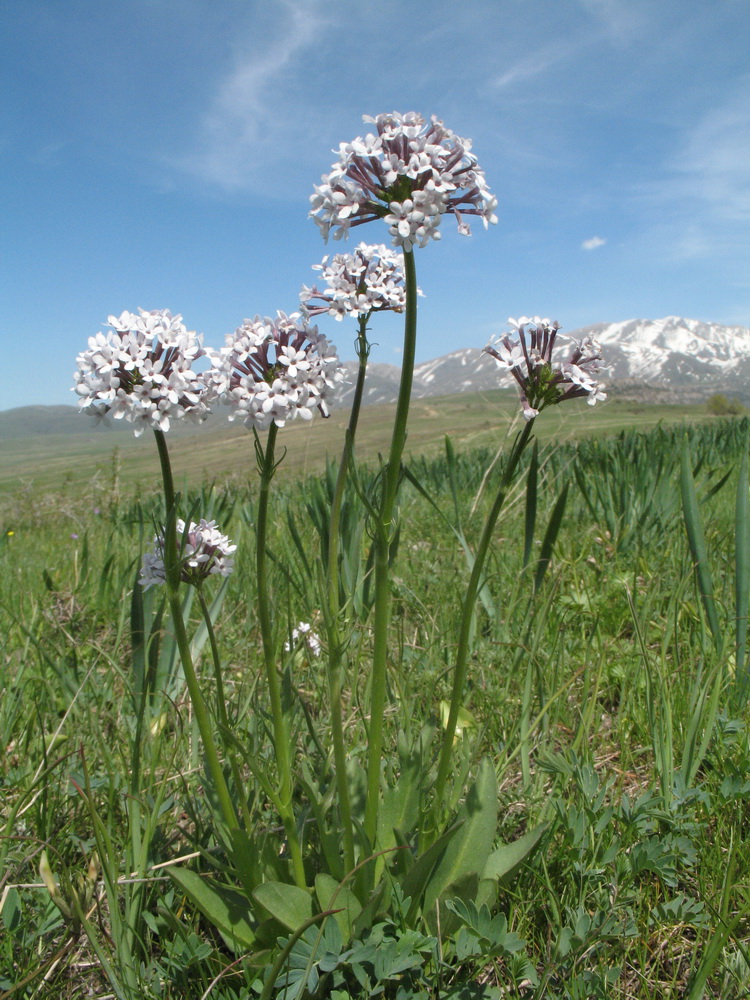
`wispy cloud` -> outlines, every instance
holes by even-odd
[[[579,47],[580,43],[569,44],[556,40],[555,42],[543,45],[509,64],[500,74],[490,80],[490,87],[498,89],[504,89],[520,83],[526,83],[531,80],[546,75],[555,70],[556,66],[570,58]]]
[[[739,242],[747,246],[750,217],[750,76],[721,105],[710,108],[685,134],[682,141],[664,165],[662,178],[643,187],[644,198],[658,214],[665,248],[673,258],[697,258],[728,251]]]
[[[702,203],[720,218],[747,223],[750,219],[750,79],[744,88],[727,100],[723,106],[713,109],[703,117],[688,136],[683,150],[674,164],[679,190],[686,196]]]
[[[652,0],[593,0],[579,0],[582,7],[600,23],[610,42],[616,45],[628,44],[636,40],[646,30],[654,12],[650,6]]]
[[[195,151],[183,158],[179,165],[204,179],[229,189],[251,187],[264,178],[275,161],[278,170],[278,150],[283,148],[292,154],[296,144],[289,140],[299,120],[291,113],[295,101],[288,96],[300,78],[296,69],[302,65],[303,53],[315,44],[326,24],[316,0],[284,0],[277,7],[283,11],[277,36],[269,40],[256,35],[243,49],[243,54],[220,84],[208,110],[203,116]]]
[[[606,244],[607,240],[598,236],[595,236],[584,241],[581,245],[581,249],[588,251],[594,250]]]

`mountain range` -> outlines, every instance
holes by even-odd
[[[601,378],[612,393],[633,395],[656,400],[698,400],[722,391],[750,402],[750,329],[738,326],[728,326],[672,316],[655,320],[637,319],[613,323],[599,323],[572,331],[568,336],[577,341],[589,335],[601,344],[605,368]],[[479,348],[461,349],[415,366],[413,396],[417,398],[486,390],[515,384],[512,376],[500,371],[494,361]],[[400,368],[396,366],[373,364],[368,369],[365,403],[396,401]],[[341,406],[350,402],[357,365],[354,361],[346,365],[350,382],[341,397]]]

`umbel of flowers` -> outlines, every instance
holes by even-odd
[[[404,281],[403,255],[382,245],[371,245],[361,242],[352,253],[324,257],[321,264],[313,265],[313,270],[320,271],[324,286],[322,290],[315,285],[308,287],[303,285],[300,295],[301,309],[306,318],[328,313],[339,322],[347,316],[369,317],[372,312],[381,311],[403,312],[406,300]]]
[[[199,335],[186,329],[180,315],[172,316],[169,310],[140,311],[138,316],[127,311],[108,318],[109,332],[90,337],[88,350],[78,354],[74,390],[79,397],[79,406],[84,412],[97,417],[110,416],[133,423],[136,437],[147,427],[167,432],[173,419],[202,421],[208,413],[205,385],[200,374],[192,370],[194,362],[206,354]]]
[[[429,123],[415,111],[404,114],[393,112],[374,117],[364,116],[363,120],[374,125],[376,131],[339,146],[339,160],[322,179],[311,199],[311,214],[327,241],[332,228],[336,239],[346,236],[350,227],[381,218],[386,222],[394,245],[409,251],[415,244],[423,248],[431,239],[440,239],[439,225],[444,214],[455,214],[461,233],[467,234],[471,231],[463,216],[478,215],[486,226],[496,220],[497,199],[490,194],[484,174],[471,151],[471,141],[456,135],[433,116]]]
[[[211,575],[229,576],[233,569],[234,561],[232,557],[237,547],[227,536],[221,533],[215,521],[200,519],[199,523],[190,522],[187,528],[183,519],[177,519],[176,526],[179,554],[180,576],[182,582],[198,586]],[[153,538],[152,549],[144,554],[141,570],[140,583],[145,590],[154,585],[166,583],[164,534],[160,533]]]
[[[553,357],[560,327],[558,323],[537,316],[532,319],[524,316],[517,320],[511,318],[508,322],[515,330],[517,339],[513,340],[506,334],[499,337],[495,343],[487,346],[485,352],[494,358],[498,367],[511,373],[516,380],[525,419],[532,420],[544,407],[570,399],[585,396],[590,406],[607,397],[597,377],[602,368],[601,347],[592,338],[586,337],[579,342],[573,340],[573,347],[557,358]]]
[[[209,392],[230,408],[229,420],[241,419],[248,427],[263,431],[273,425],[281,427],[297,417],[310,420],[315,408],[325,417],[329,415],[328,403],[333,392],[344,376],[342,365],[327,339],[297,313],[289,315],[279,311],[275,318],[257,316],[252,320],[247,320],[231,335],[227,335],[225,347],[212,354],[213,367],[205,376]]]

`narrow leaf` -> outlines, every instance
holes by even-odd
[[[743,450],[737,485],[735,520],[735,570],[736,626],[735,679],[738,707],[742,707],[747,697],[749,676],[747,658],[748,614],[750,602],[750,504],[748,466],[748,443],[746,439]]]
[[[538,441],[535,439],[527,477],[525,504],[525,521],[523,569],[530,563],[533,547],[537,508],[538,468]]]
[[[680,480],[684,519],[691,553],[695,568],[699,591],[708,623],[717,651],[721,653],[722,643],[722,635],[714,595],[713,582],[709,564],[702,519],[698,503],[690,460],[688,438],[684,435],[681,456],[681,471]]]
[[[520,868],[535,852],[549,827],[549,823],[542,823],[511,843],[500,846],[490,855],[482,872],[483,878],[489,878],[501,880],[506,884],[512,880]]]
[[[563,519],[568,493],[568,482],[563,488],[553,508],[548,526],[543,539],[539,559],[537,564],[534,582],[534,592],[536,593],[540,588],[547,570]]]
[[[492,847],[497,825],[497,786],[494,768],[489,759],[483,758],[475,783],[471,787],[459,815],[464,822],[433,871],[425,891],[424,902],[424,912],[431,910],[439,896],[453,883],[472,872],[479,874],[483,872]]]

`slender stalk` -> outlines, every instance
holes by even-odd
[[[265,450],[256,440],[260,479],[256,532],[256,572],[258,596],[257,600],[259,624],[261,631],[266,677],[270,696],[275,751],[279,775],[279,794],[280,810],[290,852],[295,881],[299,887],[306,888],[306,882],[302,854],[294,814],[292,800],[291,754],[289,731],[283,709],[280,682],[276,661],[267,573],[267,545],[268,511],[271,482],[276,468],[275,449],[278,427],[273,422],[268,432]]]
[[[334,490],[330,519],[327,560],[327,591],[328,609],[327,624],[328,646],[328,681],[335,769],[344,852],[345,873],[352,871],[355,865],[354,834],[347,777],[342,708],[343,653],[344,643],[340,628],[340,594],[339,571],[340,520],[344,491],[353,457],[354,444],[363,394],[369,350],[366,332],[370,313],[360,317],[357,347],[359,366],[348,426]]]
[[[173,479],[166,441],[162,432],[154,429],[161,467],[166,507],[166,522],[164,536],[164,556],[167,594],[175,636],[194,713],[204,747],[207,763],[225,822],[230,831],[239,828],[239,823],[224,776],[215,741],[209,714],[194,667],[179,594],[180,586],[180,570],[176,528],[176,509]]]
[[[404,270],[406,299],[404,339],[401,378],[388,462],[383,472],[382,494],[379,515],[375,524],[374,551],[375,590],[374,599],[374,642],[370,702],[370,721],[368,739],[367,788],[364,829],[371,846],[375,848],[380,792],[380,773],[383,739],[383,720],[385,704],[388,631],[390,617],[389,550],[394,531],[393,517],[406,435],[414,368],[417,326],[417,285],[413,250],[404,254]]]
[[[445,793],[445,786],[449,771],[460,708],[467,675],[472,621],[475,611],[477,597],[483,578],[484,567],[497,520],[504,504],[509,489],[513,481],[520,458],[530,438],[533,424],[533,418],[516,437],[493,504],[487,516],[476,552],[469,582],[464,596],[449,713],[440,754],[435,790],[435,816],[437,825]]]
[[[211,650],[216,685],[217,703],[217,712],[220,725],[226,733],[231,733],[230,729],[223,684],[221,661],[212,621],[209,607],[204,594],[202,586],[197,587],[200,606],[206,626]],[[226,745],[226,750],[232,771],[236,792],[240,801],[240,807],[246,831],[250,831],[252,827],[252,820],[247,804],[247,797],[244,793],[244,788],[234,748],[230,745]]]

